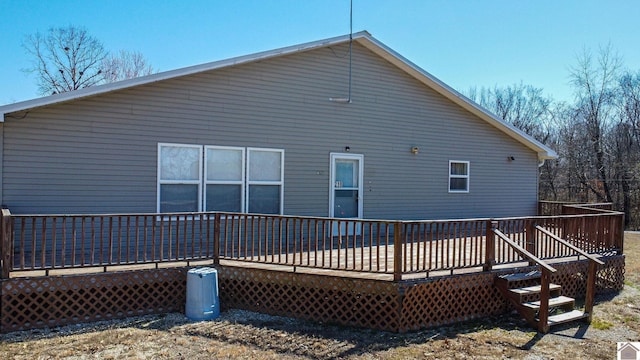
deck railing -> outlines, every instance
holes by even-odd
[[[386,249],[393,244],[395,222],[375,220],[354,220],[307,217],[219,213],[220,222],[219,259],[258,263],[361,272],[393,273],[393,263]]]
[[[304,268],[335,270],[393,275],[393,279],[399,280],[406,274],[444,272],[476,267],[488,270],[497,264],[508,264],[522,261],[520,255],[495,237],[490,223],[496,220],[501,231],[513,241],[541,259],[557,258],[576,255],[570,248],[558,246],[548,235],[534,231],[537,225],[589,253],[621,253],[623,247],[622,214],[617,212],[584,210],[582,214],[555,216],[490,219],[470,219],[421,221],[367,220],[210,212],[204,213],[76,215],[34,215],[12,214],[4,208],[0,223],[2,227],[0,243],[2,278],[7,278],[13,271],[51,270],[93,267],[107,267],[123,265],[152,264],[206,260],[216,264],[223,260]]]
[[[573,211],[570,209],[576,208],[580,209],[605,210],[613,210],[613,203],[584,203],[574,202],[552,201],[548,201],[544,200],[538,202],[538,216],[546,216],[565,215],[569,214],[580,213],[580,212]]]

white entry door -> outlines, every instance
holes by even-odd
[[[362,204],[363,184],[363,155],[340,153],[331,153],[330,186],[330,217],[341,218],[362,218],[363,210]],[[354,224],[356,223],[351,223],[347,226],[342,223],[340,227],[340,233],[345,234],[354,234],[359,235],[361,227]],[[338,235],[338,224],[334,223],[334,235]]]

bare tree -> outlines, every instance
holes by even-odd
[[[622,208],[625,213],[625,221],[627,226],[631,225],[637,228],[639,224],[640,211],[637,206],[640,202],[640,79],[640,73],[625,72],[620,78],[619,82],[618,105],[618,122],[615,127],[612,138],[615,145],[614,152],[613,176],[619,186],[617,203],[622,204]]]
[[[551,97],[543,95],[542,89],[521,83],[505,87],[483,88],[479,89],[473,88],[468,92],[469,97],[499,117],[556,150],[562,145],[558,130],[557,117],[562,107],[552,108],[554,103]],[[567,166],[564,159],[545,161],[540,170],[540,182],[539,193],[541,198],[556,200],[564,195],[561,184],[564,166]]]
[[[613,52],[611,46],[601,48],[595,63],[591,52],[586,50],[579,56],[577,65],[570,69],[570,79],[574,88],[576,105],[574,115],[577,121],[583,125],[586,131],[586,142],[587,148],[582,150],[591,153],[589,168],[584,169],[583,183],[597,196],[600,201],[613,202],[609,177],[607,172],[609,168],[606,163],[605,143],[604,138],[606,132],[610,130],[612,124],[611,117],[615,103],[619,72],[622,64],[619,56]]]
[[[496,115],[532,136],[543,142],[549,135],[552,117],[550,111],[550,107],[552,103],[552,99],[543,95],[542,89],[520,83],[506,87],[482,88],[479,90],[472,88],[469,92],[469,97]]]
[[[104,80],[100,66],[107,54],[101,42],[88,34],[86,29],[70,26],[67,27],[50,28],[46,34],[37,33],[27,37],[23,45],[27,52],[34,56],[32,67],[25,70],[37,75],[38,90],[41,95],[46,95],[75,90],[95,85]]]
[[[135,78],[141,76],[153,74],[154,70],[152,66],[151,66],[140,52],[132,52],[121,50],[117,55],[112,54],[103,59],[101,66],[103,70],[104,78],[105,82],[109,83],[127,79]]]
[[[574,101],[558,103],[544,97],[539,89],[520,84],[506,87],[471,89],[468,96],[508,122],[523,130],[557,151],[560,157],[552,161],[546,161],[540,169],[540,184],[539,191],[541,199],[586,202],[612,202],[615,208],[625,212],[625,226],[632,229],[640,229],[640,72],[622,71],[622,60],[608,45],[593,54],[587,49],[577,57],[576,65],[570,68],[570,80],[575,96]]]
[[[640,145],[640,72],[635,73],[629,72],[625,72],[620,78],[620,95],[621,99],[620,103],[621,109],[621,115],[625,122],[629,123],[635,143]]]
[[[585,129],[581,122],[578,121],[574,115],[575,111],[573,104],[569,104],[563,103],[558,105],[555,110],[558,120],[557,134],[558,140],[557,150],[560,157],[557,161],[560,168],[560,177],[559,181],[562,191],[559,198],[566,201],[573,201],[586,202],[590,201],[590,192],[585,190],[590,181],[591,177],[585,175],[585,169],[589,168],[590,152],[585,151],[585,138],[587,137]]]

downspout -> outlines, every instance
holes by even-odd
[[[538,170],[538,175],[536,183],[536,200],[537,198],[536,205],[536,215],[540,216],[541,214],[538,213],[540,208],[539,203],[540,205],[540,173]],[[539,160],[538,166],[537,168],[539,169],[544,165],[546,158],[541,158],[543,159]]]

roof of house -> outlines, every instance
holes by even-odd
[[[347,42],[351,39],[383,58],[442,95],[480,118],[537,153],[540,160],[557,158],[556,152],[514,126],[499,118],[413,63],[379,41],[366,31],[350,34],[307,43],[226,59],[126,80],[82,89],[0,106],[0,122],[4,122],[6,114],[28,110],[49,105],[56,104],[136,86],[222,68],[310,50],[330,46]]]

